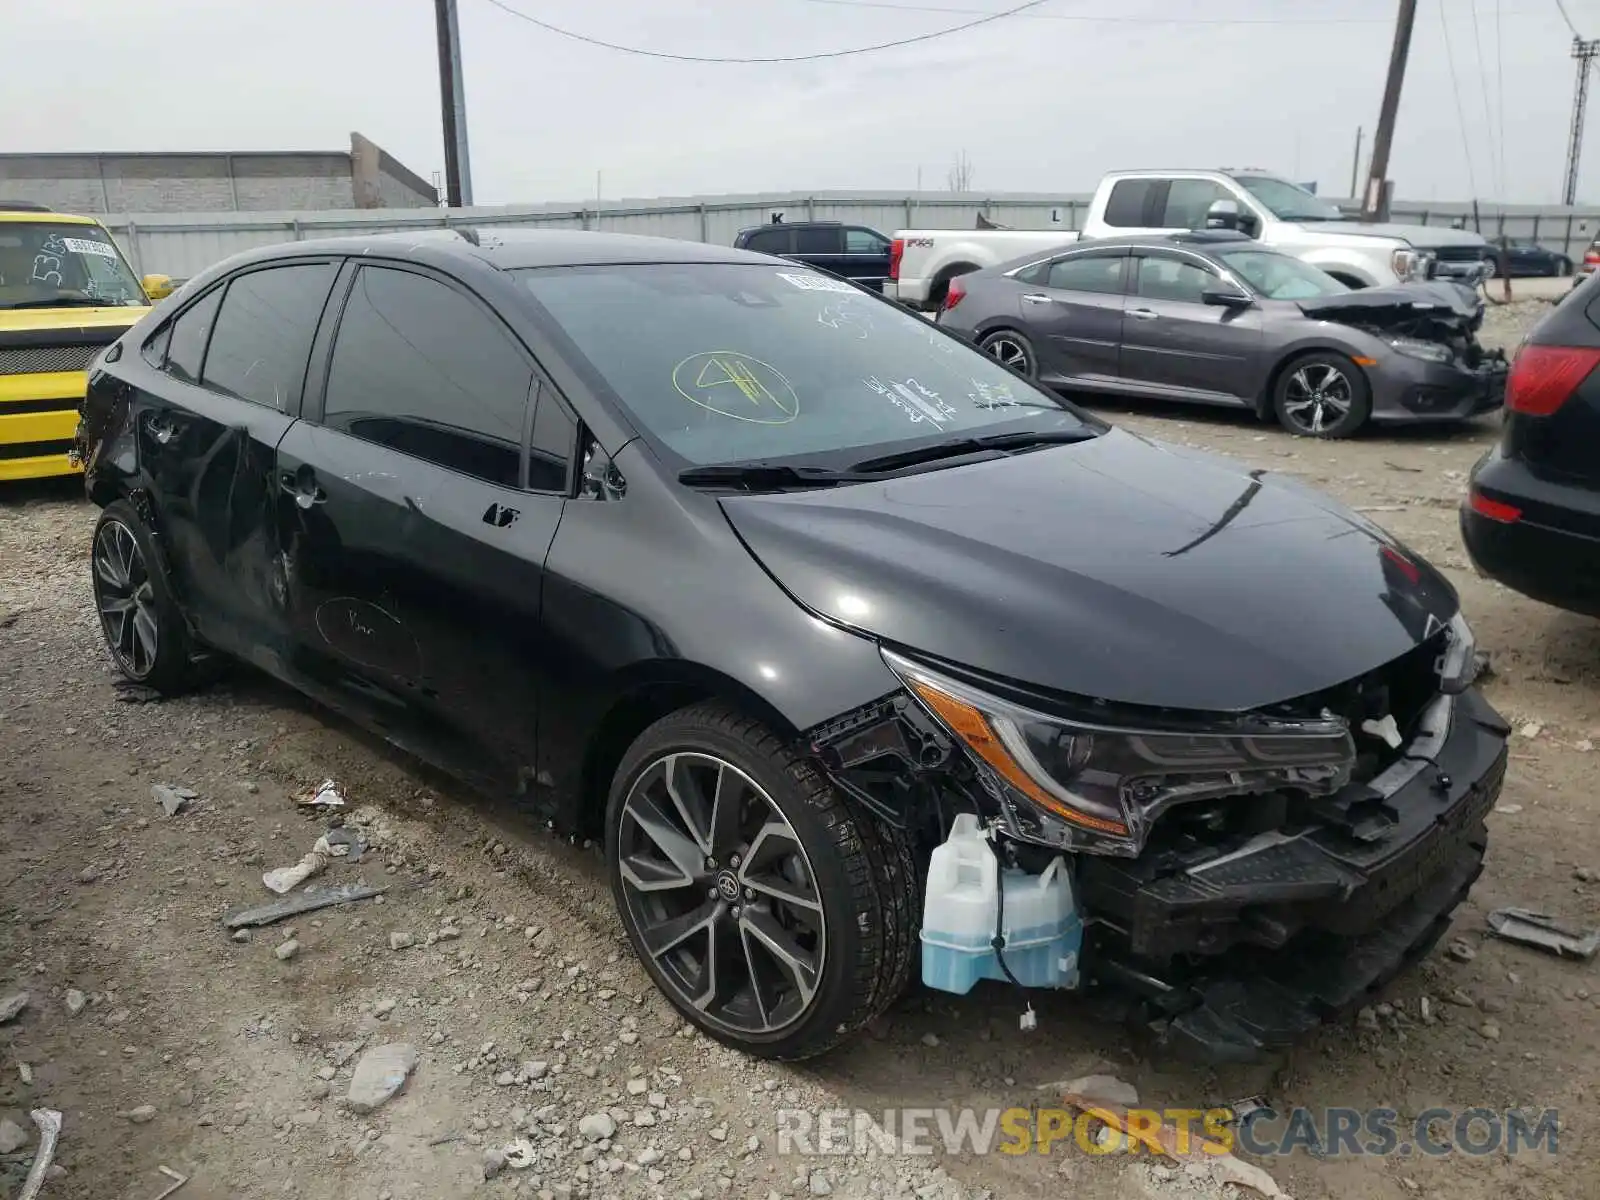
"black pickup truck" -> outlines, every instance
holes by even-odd
[[[786,257],[879,291],[889,274],[891,238],[869,228],[828,221],[786,222],[779,221],[739,231],[734,243],[736,248]]]

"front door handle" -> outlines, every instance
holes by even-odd
[[[1127,315],[1140,320],[1150,320],[1157,319],[1160,315],[1155,311],[1148,308],[1137,308],[1135,309],[1127,310]]]
[[[146,429],[158,444],[165,445],[170,442],[177,431],[170,415],[162,413],[150,413],[145,416],[144,421]]]
[[[1052,303],[1054,298],[1048,295],[1040,294],[1024,294],[1021,298],[1023,302],[1033,304],[1048,304]]]
[[[302,468],[299,472],[293,473],[285,472],[280,475],[280,486],[282,491],[291,496],[299,507],[306,510],[327,500],[326,492],[318,486],[313,472],[308,468]]]

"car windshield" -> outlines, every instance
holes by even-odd
[[[1260,250],[1234,250],[1220,253],[1219,258],[1256,291],[1267,298],[1279,300],[1301,300],[1350,291],[1346,285],[1312,265],[1291,256]]]
[[[46,221],[0,222],[0,309],[16,307],[41,308],[57,302],[67,305],[141,306],[148,303],[140,285],[107,233],[96,225]]]
[[[1275,177],[1260,175],[1240,175],[1233,178],[1279,219],[1289,221],[1338,221],[1346,219],[1338,208],[1319,199],[1300,186]]]
[[[883,302],[838,279],[800,267],[726,263],[618,265],[519,270],[522,281],[603,381],[652,437],[691,466],[813,457],[835,467],[867,447],[1013,431],[1098,432],[1063,401],[1033,386],[908,310]]]

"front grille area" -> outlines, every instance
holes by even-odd
[[[1433,252],[1437,259],[1442,262],[1474,263],[1483,261],[1490,251],[1485,247],[1478,247],[1470,246],[1452,246],[1442,247]]]
[[[67,454],[74,448],[75,442],[71,438],[35,442],[0,444],[0,460],[19,459]]]
[[[5,348],[0,348],[0,375],[12,375],[75,371],[84,370],[101,347],[94,345],[64,345]]]

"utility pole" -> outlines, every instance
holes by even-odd
[[[460,46],[460,31],[456,0],[434,0],[438,46],[442,125],[444,134],[447,205],[453,208],[473,205]]]
[[[1388,72],[1377,129],[1375,133],[1369,175],[1362,203],[1361,218],[1367,222],[1380,220],[1387,215],[1389,198],[1388,170],[1390,151],[1417,8],[1416,0],[1400,0]]]
[[[1600,54],[1600,40],[1585,40],[1574,37],[1571,53],[1577,64],[1577,73],[1572,120],[1569,139],[1563,195],[1563,203],[1569,207],[1575,204],[1575,199],[1589,83],[1591,62]]]
[[[1348,195],[1352,198],[1356,198],[1358,194],[1360,160],[1364,131],[1362,127],[1357,128],[1355,140],[1355,148],[1353,156],[1350,187]]]

